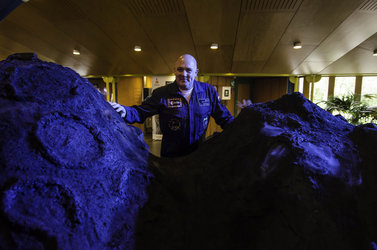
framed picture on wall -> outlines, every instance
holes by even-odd
[[[222,89],[221,99],[224,100],[231,100],[231,87],[229,86],[223,86]]]

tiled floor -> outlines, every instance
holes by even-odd
[[[152,134],[150,133],[146,134],[144,134],[144,139],[147,144],[148,144],[150,152],[154,155],[160,157],[161,144],[161,140],[153,140],[152,138]]]

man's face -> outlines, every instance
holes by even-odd
[[[176,82],[178,83],[178,87],[181,89],[186,90],[193,88],[193,83],[198,71],[195,59],[193,57],[187,56],[181,56],[177,61],[175,66],[175,70]]]

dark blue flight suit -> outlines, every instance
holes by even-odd
[[[163,136],[161,148],[161,156],[168,157],[172,157],[185,155],[195,150],[204,139],[210,116],[212,116],[219,125],[223,128],[228,124],[233,121],[233,117],[224,105],[220,102],[220,98],[214,87],[209,84],[196,81],[194,81],[194,86],[191,98],[189,104],[179,90],[176,82],[167,85],[154,90],[151,96],[148,98],[139,106],[125,107],[127,112],[125,121],[129,123],[143,123],[147,117],[159,114],[160,129],[161,129]]]

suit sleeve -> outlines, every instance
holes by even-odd
[[[160,109],[160,99],[161,99],[156,91],[154,91],[151,96],[146,98],[142,103],[141,105],[135,105],[130,107],[124,106],[126,110],[126,117],[123,119],[128,123],[143,123],[147,117],[149,117],[159,113]]]
[[[223,129],[234,120],[233,116],[232,116],[227,108],[221,102],[220,96],[219,95],[215,89],[211,86],[210,90],[212,103],[212,116],[215,120],[215,122],[223,128]]]

